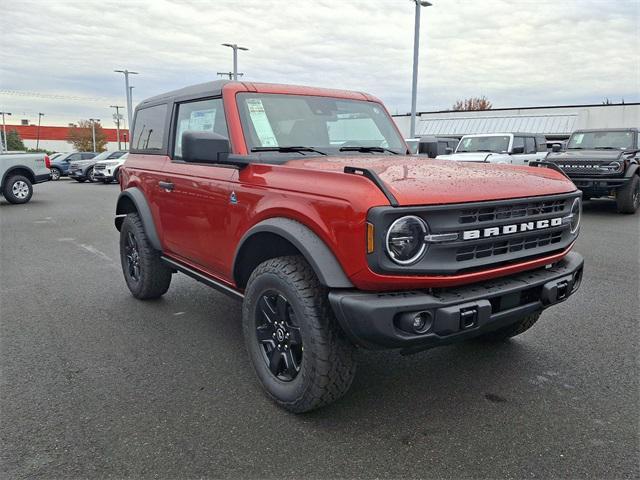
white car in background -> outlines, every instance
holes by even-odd
[[[97,162],[94,166],[93,176],[96,181],[101,181],[105,183],[118,182],[119,170],[126,160],[129,154],[128,152],[117,159],[113,160],[106,160]]]
[[[484,134],[466,135],[462,137],[454,153],[447,155],[439,155],[435,158],[446,160],[452,160],[466,162],[480,162],[504,164],[525,165],[532,161],[543,161],[547,154],[547,146],[545,137],[540,135],[525,133],[493,133],[491,134]]]

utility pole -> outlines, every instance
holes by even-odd
[[[418,70],[419,48],[420,24],[420,13],[421,7],[427,7],[433,5],[429,2],[424,0],[412,0],[415,4],[415,15],[414,38],[413,65],[412,91],[411,108],[410,138],[415,138],[416,134],[416,114],[417,92]]]
[[[217,75],[222,77],[226,77],[230,80],[233,80],[234,73],[232,72],[217,72]],[[237,73],[237,76],[240,77],[244,75],[243,73]]]
[[[36,150],[39,150],[39,139],[40,135],[41,117],[46,115],[46,114],[38,112],[38,122],[37,137]]]
[[[124,69],[126,70],[114,70],[114,72],[119,73],[123,73],[125,80],[125,86],[127,105],[127,112],[129,128],[131,128],[132,118],[132,103],[131,90],[129,86],[129,75],[134,75],[140,73]]]
[[[5,115],[9,116],[13,115],[9,112],[3,112],[5,111],[1,112],[0,113],[2,116],[3,139],[3,142],[0,142],[2,148],[6,153],[8,150],[8,143],[6,131]]]
[[[95,119],[91,118],[89,119],[92,125],[92,130],[93,148],[93,152],[96,152],[96,143],[95,128],[95,124],[96,122],[100,122],[100,119]]]
[[[224,46],[229,47],[233,49],[233,80],[237,80],[238,78],[237,57],[238,53],[237,55],[238,50],[246,51],[250,50],[248,48],[239,46],[236,44],[225,43],[221,45]]]
[[[121,150],[121,143],[120,128],[120,124],[121,116],[119,113],[119,109],[124,108],[123,106],[111,105],[110,104],[110,108],[115,108],[116,112],[114,116],[115,124],[116,122],[117,134],[118,150]]]

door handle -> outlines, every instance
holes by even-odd
[[[170,182],[159,181],[158,184],[160,187],[161,188],[168,192],[169,192],[173,191],[174,187],[174,184]]]

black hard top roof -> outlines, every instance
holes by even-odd
[[[574,131],[573,133],[578,133],[578,132],[582,133],[587,132],[597,132],[618,131],[632,131],[637,132],[639,129],[635,127],[622,127],[618,128],[608,128],[596,129],[579,129]]]
[[[218,80],[189,86],[168,92],[152,97],[146,99],[141,102],[139,106],[157,103],[177,98],[204,96],[213,96],[220,95],[223,87],[227,84],[236,82],[228,80]]]

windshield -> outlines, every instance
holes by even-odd
[[[478,136],[477,137],[471,136],[462,138],[456,150],[456,153],[467,152],[490,152],[499,153],[508,151],[510,136]]]
[[[242,125],[249,151],[279,150],[283,147],[308,147],[317,151],[304,150],[297,153],[305,155],[313,155],[323,153],[339,154],[341,148],[347,148],[349,154],[368,152],[372,149],[380,153],[405,153],[406,147],[395,127],[392,120],[381,105],[371,102],[312,96],[241,93],[237,96]],[[354,147],[365,147],[359,150]]]
[[[109,157],[109,155],[113,152],[104,151],[106,152],[102,152],[96,156],[91,159],[93,161],[98,161],[103,160]]]
[[[604,131],[582,132],[576,132],[571,136],[567,146],[568,149],[626,149],[633,148],[633,131]]]

